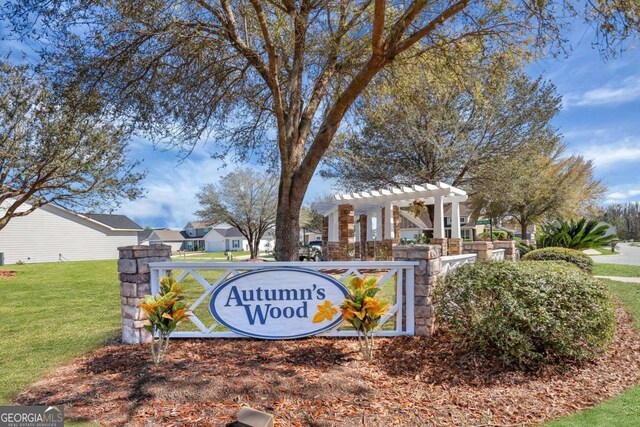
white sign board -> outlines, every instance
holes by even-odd
[[[219,285],[212,294],[209,306],[212,316],[221,324],[242,335],[265,339],[291,339],[315,335],[329,330],[338,326],[342,320],[339,306],[348,292],[345,286],[333,277],[311,270],[287,267],[276,267],[256,270],[237,275]]]

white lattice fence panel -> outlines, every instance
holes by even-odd
[[[189,338],[209,338],[244,337],[218,324],[208,311],[208,305],[211,295],[215,289],[229,279],[244,272],[274,267],[288,267],[303,268],[328,274],[346,284],[350,278],[377,277],[376,286],[384,288],[385,292],[392,295],[393,300],[386,298],[391,305],[389,312],[380,322],[380,330],[375,333],[380,336],[412,335],[414,331],[414,268],[417,263],[408,261],[390,261],[386,262],[274,262],[264,263],[174,262],[150,263],[152,288],[154,294],[159,291],[159,279],[173,272],[176,281],[183,283],[189,280],[192,287],[202,288],[189,304],[191,314],[190,319],[193,330],[178,330],[171,336]],[[347,329],[344,325],[321,335],[327,336],[356,336],[355,331]],[[194,294],[194,290],[190,289],[190,294]],[[215,280],[207,278],[215,276]],[[174,273],[180,271],[179,275]]]
[[[468,264],[475,263],[477,258],[477,254],[462,254],[464,255],[459,255],[445,256],[441,257],[441,270],[440,274],[443,275],[463,265]]]

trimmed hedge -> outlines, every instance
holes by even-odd
[[[592,272],[593,263],[592,259],[587,255],[582,252],[577,250],[557,247],[550,247],[548,248],[543,248],[534,250],[529,252],[522,257],[522,261],[565,261],[574,264],[584,271],[588,273]]]
[[[476,352],[484,356],[497,358],[503,365],[524,368],[532,368],[544,364],[591,360],[603,352],[611,341],[615,330],[614,308],[608,293],[601,282],[575,268],[555,263],[478,262],[460,267],[441,278],[434,294],[434,299],[439,327],[449,333],[459,348],[466,351]]]

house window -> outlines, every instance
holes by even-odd
[[[445,224],[445,226],[451,226],[451,217],[446,217],[444,218]]]
[[[472,230],[470,229],[462,229],[461,232],[461,237],[465,240],[472,240]]]
[[[241,241],[239,240],[232,240],[232,249],[240,249],[240,245]]]
[[[466,216],[461,216],[460,219],[460,223],[462,224],[466,224],[468,219]]]

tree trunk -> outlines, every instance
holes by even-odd
[[[260,240],[254,237],[253,239],[254,240],[249,242],[250,256],[250,260],[254,260],[258,258],[259,248],[259,242]]]
[[[521,228],[521,237],[524,241],[524,239],[528,239],[527,231],[528,227],[528,225],[527,221],[523,220],[520,222]]]
[[[278,205],[276,221],[275,242],[275,258],[279,261],[298,261],[299,232],[300,230],[299,221],[299,217],[305,192],[300,190],[300,186],[293,187],[293,179],[290,178],[285,180],[285,173],[282,173],[278,197]],[[306,188],[306,186],[301,187]]]

